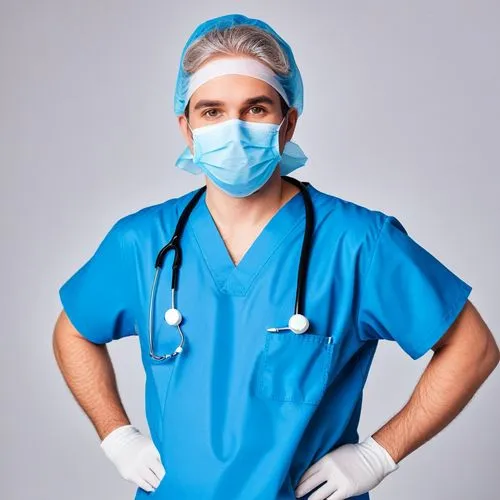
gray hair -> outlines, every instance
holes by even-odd
[[[183,59],[183,69],[188,73],[193,73],[209,59],[218,55],[244,55],[254,57],[270,67],[276,73],[280,75],[287,75],[291,69],[287,56],[273,36],[260,28],[249,25],[238,25],[220,30],[215,29],[196,40],[187,50]],[[284,116],[287,112],[288,106],[280,94],[281,111]],[[184,111],[189,118],[189,101]]]
[[[244,55],[254,57],[266,64],[277,74],[286,75],[290,70],[290,65],[286,55],[273,36],[260,28],[249,25],[239,25],[219,30],[212,30],[194,42],[186,51],[183,61],[183,67],[186,72],[193,73],[202,65],[211,58],[218,55]]]

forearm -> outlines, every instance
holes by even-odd
[[[113,367],[106,345],[96,345],[86,340],[73,330],[67,317],[64,313],[57,322],[53,338],[53,347],[56,360],[66,383],[76,400],[92,422],[101,440],[118,426],[125,425],[130,423],[120,399]]]
[[[398,414],[371,436],[384,447],[397,463],[434,436],[454,419],[465,406],[498,363],[496,346],[492,346],[488,336],[485,340],[480,346],[476,345],[472,349],[470,344],[465,342],[446,345],[436,352],[423,373],[408,402]]]

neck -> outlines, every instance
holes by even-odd
[[[206,203],[212,216],[219,227],[230,231],[239,227],[254,227],[262,225],[272,217],[299,189],[282,179],[278,167],[269,180],[261,189],[249,196],[240,198],[230,196],[218,188],[207,178]]]

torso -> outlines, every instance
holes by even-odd
[[[367,235],[375,235],[380,215],[321,192],[308,185],[315,211],[315,228],[306,287],[305,312],[312,324],[307,333],[297,335],[288,331],[277,334],[267,332],[268,327],[285,326],[293,311],[298,264],[305,222],[302,196],[295,191],[262,229],[227,245],[239,263],[233,263],[202,196],[191,214],[181,241],[183,259],[179,277],[177,305],[183,316],[182,326],[186,341],[185,351],[172,362],[157,362],[149,356],[148,307],[156,254],[170,238],[179,216],[194,192],[131,216],[129,241],[135,260],[134,269],[138,276],[136,314],[141,353],[146,376],[146,414],[152,438],[160,453],[167,472],[155,494],[158,500],[176,498],[218,500],[224,498],[294,500],[293,488],[307,467],[316,459],[340,443],[357,442],[357,430],[363,385],[375,346],[364,346],[357,338],[353,323],[360,260],[366,259],[364,247]],[[163,313],[170,305],[171,253],[167,256],[158,287],[155,317],[154,346],[157,353],[171,352],[178,344],[177,330],[164,322]],[[139,489],[135,499],[146,499],[147,494]]]

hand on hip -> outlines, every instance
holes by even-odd
[[[297,499],[323,483],[321,487],[309,496],[307,500],[343,500],[366,492],[374,488],[390,473],[399,468],[387,451],[370,436],[363,442],[355,444],[346,444],[337,448],[324,456],[305,471],[295,491]]]
[[[165,474],[165,470],[158,451],[152,440],[148,437],[141,434],[139,430],[132,425],[124,425],[114,430],[103,439],[101,443],[101,447],[106,455],[114,464],[123,478],[132,482],[141,488],[149,492],[156,489]]]

